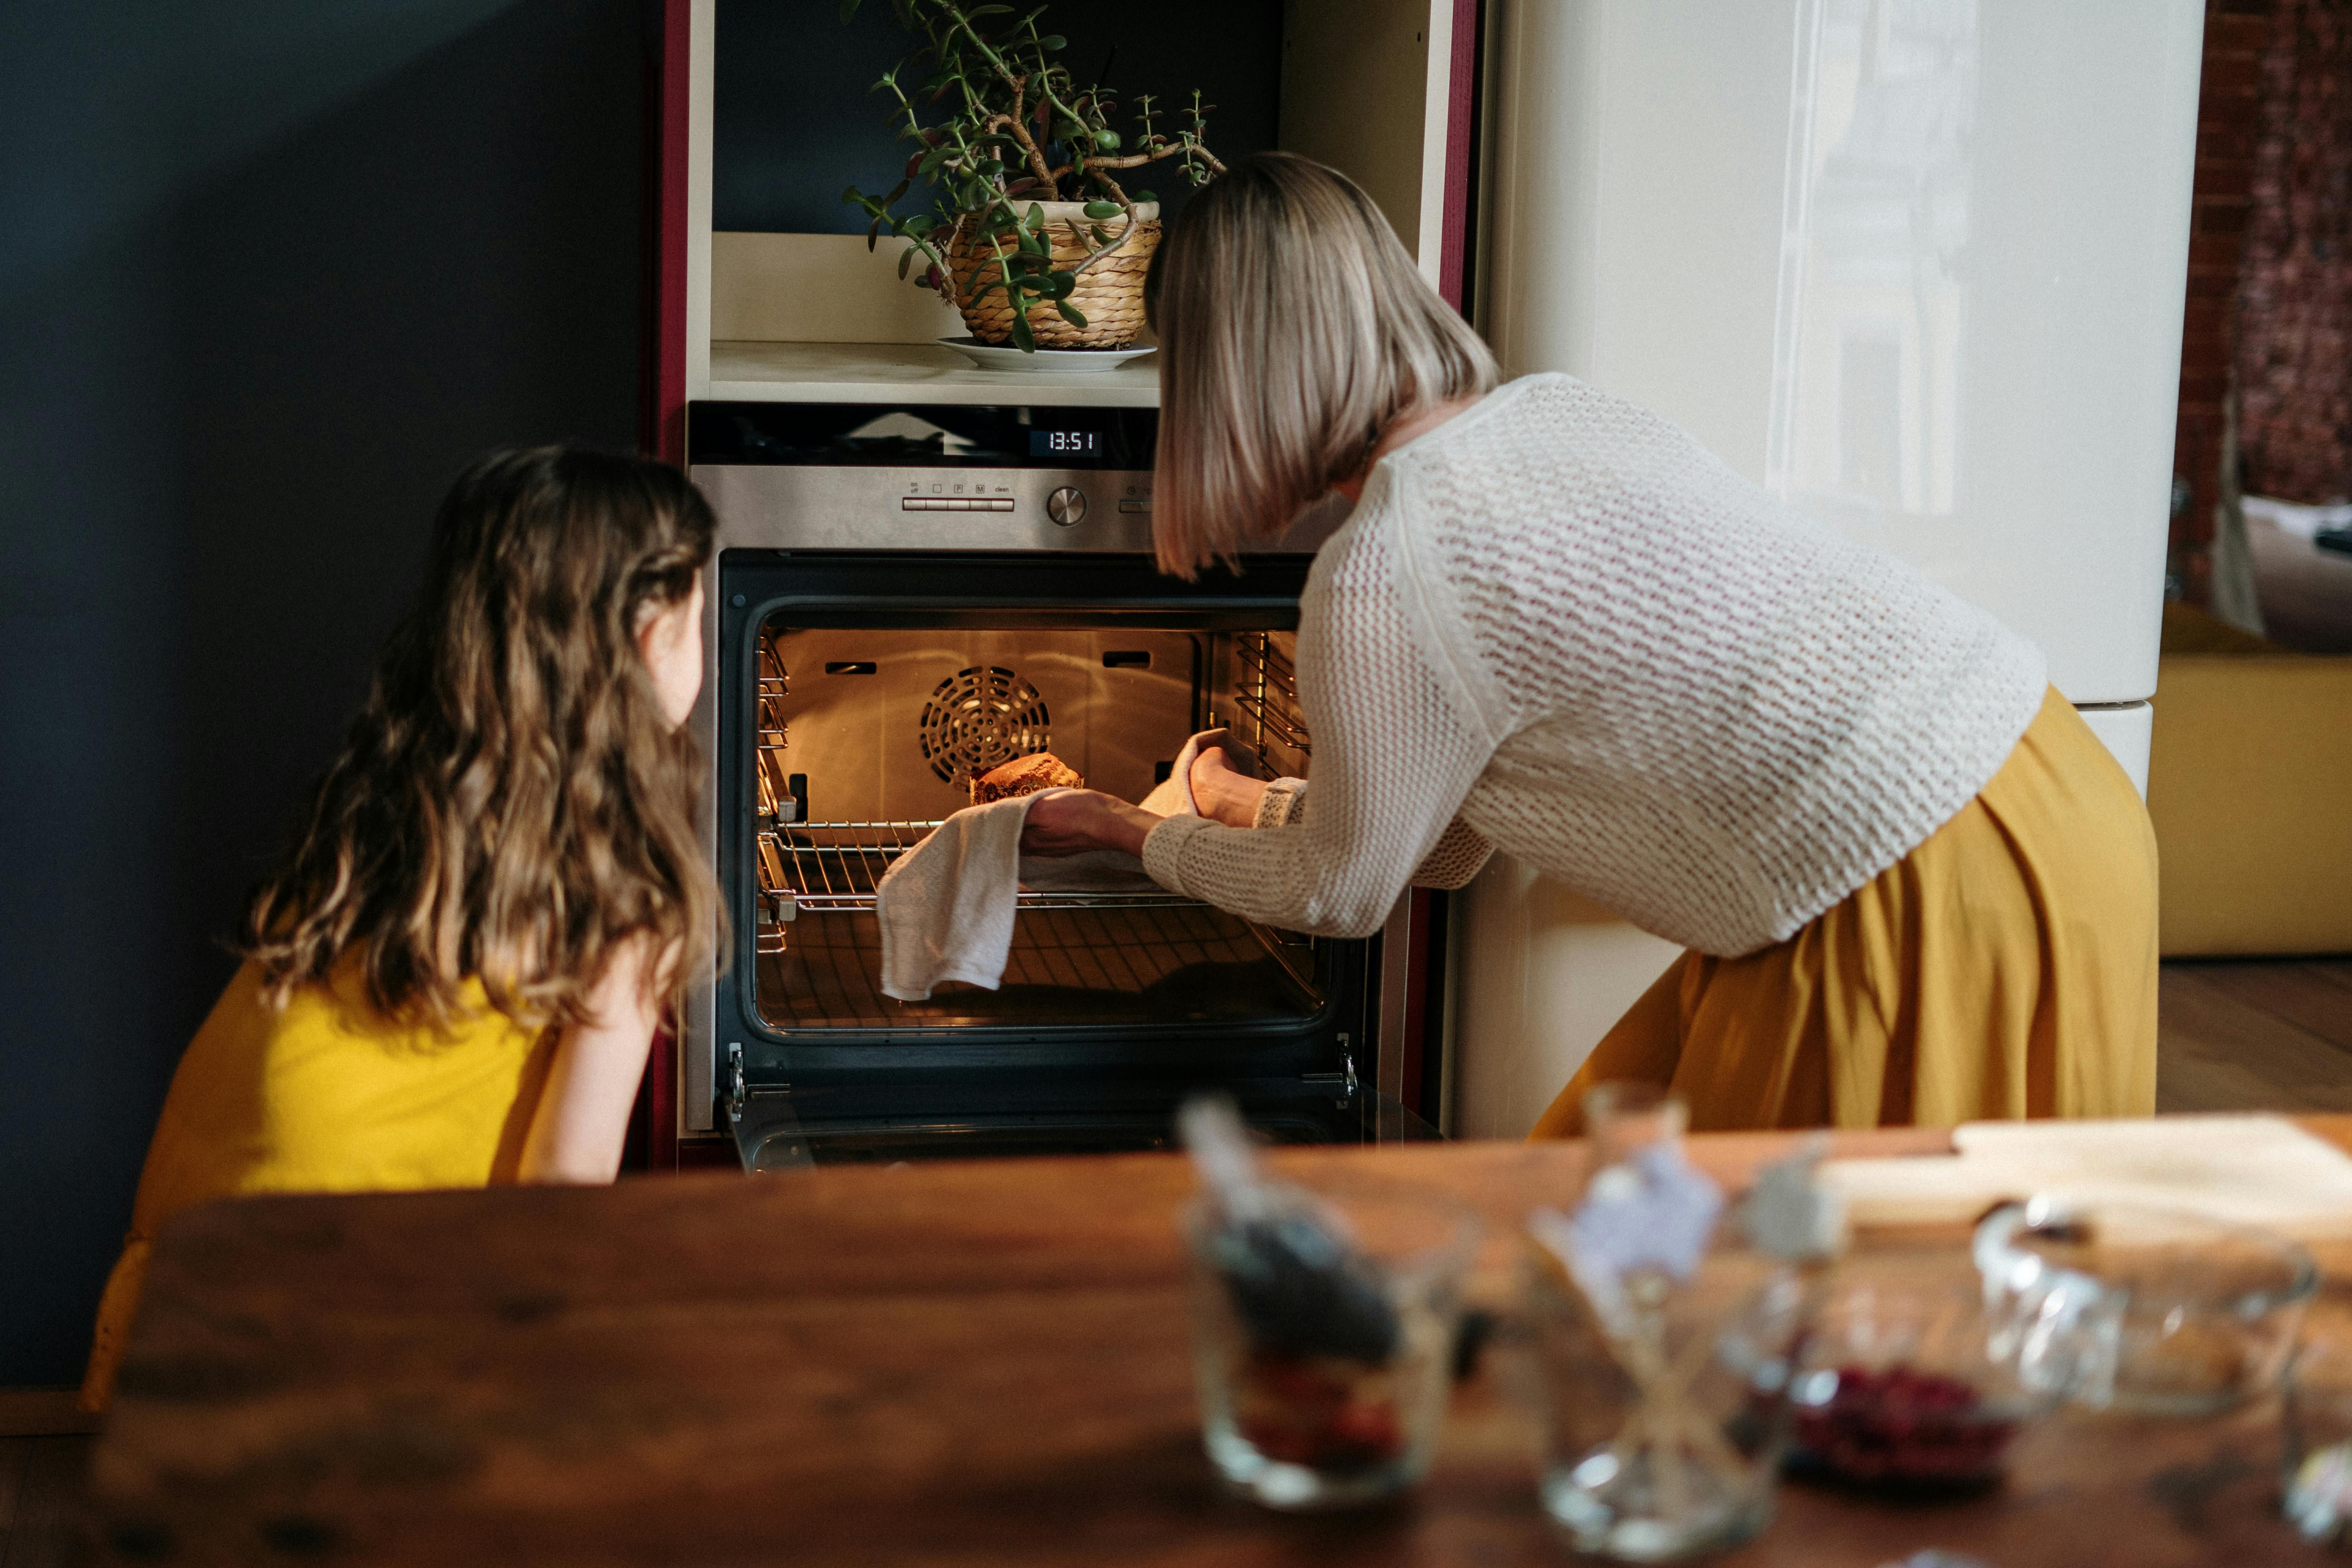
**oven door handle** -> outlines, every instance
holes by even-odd
[[[1337,1086],[1341,1091],[1341,1097],[1334,1100],[1335,1105],[1343,1108],[1355,1102],[1360,1093],[1360,1083],[1353,1058],[1350,1034],[1342,1032],[1336,1037],[1341,1054],[1342,1071],[1339,1073],[1317,1073],[1302,1075],[1301,1081],[1311,1084]]]

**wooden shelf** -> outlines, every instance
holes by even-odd
[[[709,398],[719,401],[902,402],[982,405],[1047,401],[1061,405],[1154,407],[1160,400],[1155,354],[1112,370],[1081,374],[1012,374],[977,370],[952,351],[937,344],[721,342],[710,344]]]

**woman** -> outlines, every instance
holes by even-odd
[[[313,791],[296,837],[251,900],[238,943],[246,960],[181,1058],[150,1146],[124,1249],[102,1297],[81,1403],[104,1408],[158,1226],[196,1203],[244,1194],[476,1186],[493,1182],[604,1183],[613,1180],[656,1019],[719,917],[692,819],[701,757],[681,728],[702,685],[700,573],[712,551],[714,519],[700,495],[676,469],[634,458],[548,447],[488,455],[466,470],[441,506],[421,596],[385,646],[341,754]]]
[[[1370,933],[1407,885],[1460,887],[1497,847],[1689,950],[1608,1035],[1537,1126],[1538,1135],[1573,1132],[1583,1089],[1607,1079],[1671,1083],[1700,1128],[1949,1123],[1974,1117],[2143,1115],[2154,1110],[2155,879],[2153,833],[2130,783],[2048,680],[2036,647],[1893,558],[1822,536],[1655,416],[1560,374],[1500,385],[1489,352],[1423,280],[1371,203],[1339,174],[1279,153],[1240,163],[1192,201],[1155,258],[1150,301],[1163,369],[1155,540],[1162,568],[1185,575],[1279,532],[1305,504],[1335,489],[1358,501],[1347,525],[1321,549],[1302,602],[1297,662],[1315,781],[1256,784],[1209,752],[1192,778],[1203,817],[1166,819],[1089,791],[1055,796],[1032,808],[1027,847],[1048,854],[1107,846],[1139,855],[1159,883],[1269,925],[1344,937]]]

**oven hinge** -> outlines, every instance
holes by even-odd
[[[1339,1085],[1344,1096],[1333,1102],[1342,1109],[1352,1103],[1358,1096],[1360,1085],[1352,1053],[1351,1036],[1342,1032],[1337,1037],[1341,1055],[1343,1069],[1342,1073],[1322,1073],[1303,1075],[1302,1081],[1317,1084]]]
[[[730,1122],[740,1122],[745,1107],[746,1086],[743,1064],[743,1049],[740,1041],[730,1045],[725,1106]]]

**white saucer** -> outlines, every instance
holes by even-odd
[[[1027,353],[1015,347],[984,344],[969,336],[939,339],[944,344],[982,370],[1028,374],[1076,374],[1112,371],[1131,361],[1156,352],[1156,346],[1148,346],[1117,350],[1066,350],[1042,349]]]

